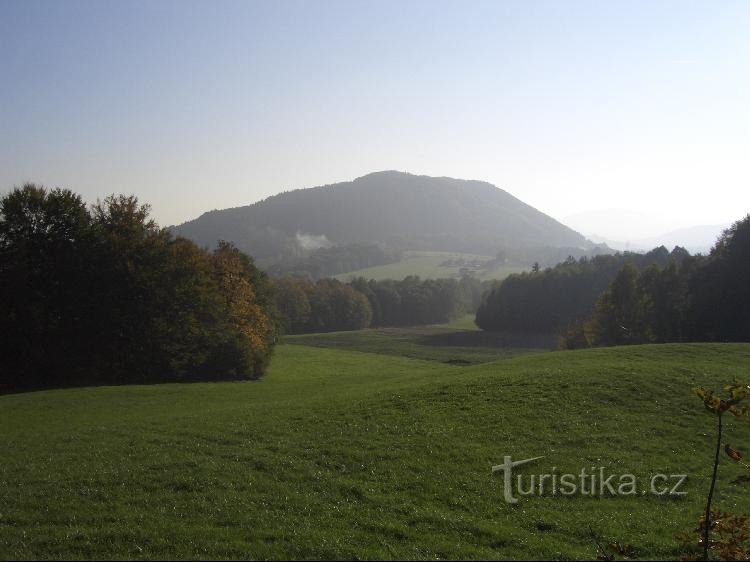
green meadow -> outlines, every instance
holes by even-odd
[[[481,331],[469,324],[468,317],[462,317],[449,324],[427,326],[373,328],[364,330],[306,334],[287,336],[285,342],[295,345],[303,345],[336,349],[344,349],[465,365],[481,363],[549,350],[554,347],[555,337],[523,333],[493,333]],[[470,317],[473,325],[473,315],[466,315]]]
[[[346,281],[356,277],[379,280],[394,279],[402,279],[410,275],[416,275],[422,278],[445,278],[460,277],[462,267],[469,267],[480,280],[501,280],[513,273],[519,273],[527,269],[516,266],[501,266],[488,269],[483,267],[473,267],[484,263],[492,257],[474,254],[432,251],[407,251],[400,261],[383,265],[370,267],[337,275],[336,278],[342,281]]]
[[[695,526],[704,502],[713,457],[713,420],[689,390],[697,384],[715,388],[736,378],[750,379],[750,344],[674,344],[508,355],[505,359],[476,355],[470,364],[450,364],[438,352],[433,360],[405,354],[364,351],[296,341],[277,346],[270,371],[261,381],[80,388],[0,396],[0,558],[107,558],[130,559],[177,558],[447,559],[452,558],[590,559],[597,555],[595,540],[633,545],[637,558],[675,558],[686,550],[673,536]],[[608,473],[630,473],[644,479],[658,473],[688,473],[684,497],[637,496],[528,496],[511,506],[503,500],[503,477],[490,471],[506,454],[518,459],[545,457],[515,470],[523,476],[542,472],[577,473],[584,467],[607,467]],[[723,458],[715,508],[750,513],[750,489],[731,482],[747,470]],[[747,422],[729,421],[726,441],[741,450],[750,440]]]

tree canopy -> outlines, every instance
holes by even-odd
[[[271,284],[250,258],[224,242],[212,253],[183,238],[173,236],[149,218],[149,208],[132,196],[112,196],[89,207],[73,192],[27,184],[8,193],[0,201],[0,290],[5,297],[0,301],[2,369],[0,384],[8,390],[80,384],[108,384],[248,378],[262,375],[278,333]]]
[[[681,260],[687,252],[679,247],[670,252],[663,246],[644,254],[627,252],[610,255],[585,256],[576,260],[572,256],[555,266],[542,269],[537,267],[528,272],[512,275],[496,285],[488,292],[477,310],[476,322],[481,329],[492,331],[516,330],[521,331],[550,333],[557,332],[589,316],[596,301],[609,286],[623,266],[628,263],[641,270],[651,265],[665,266],[671,260]]]
[[[749,215],[723,233],[707,257],[682,256],[678,259],[672,259],[664,266],[653,265],[639,272],[630,264],[626,264],[618,273],[606,291],[600,296],[588,318],[570,325],[564,332],[561,339],[562,346],[569,348],[596,345],[616,345],[632,343],[655,343],[689,341],[750,341],[750,220]]]

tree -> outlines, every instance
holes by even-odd
[[[662,259],[662,252],[652,252],[644,255],[627,253],[622,254],[600,255],[589,258],[583,257],[576,261],[570,257],[554,267],[510,276],[486,292],[477,310],[476,323],[482,330],[499,331],[527,331],[543,333],[560,332],[590,316],[597,301],[608,287],[625,263],[630,262],[641,270]]]
[[[659,343],[679,341],[683,340],[685,320],[686,281],[680,273],[677,262],[671,261],[667,266],[660,270],[655,264],[642,272],[638,280],[638,291],[642,294],[643,320],[643,329],[642,340]]]
[[[697,270],[690,281],[690,313],[692,317],[692,339],[730,341],[750,341],[750,214],[725,231],[712,249],[704,265]]]
[[[268,309],[272,292],[271,286],[264,274],[257,269],[249,257],[241,252],[228,242],[221,241],[211,257],[214,270],[214,276],[225,304],[228,323],[232,331],[239,335],[242,344],[237,352],[241,358],[231,374],[238,378],[245,378],[249,375],[255,378],[261,376],[270,358],[272,347],[276,340],[278,332],[274,318]]]
[[[610,287],[597,302],[592,321],[592,326],[595,343],[599,345],[616,345],[628,343],[635,343],[642,340],[642,300],[637,288],[637,282],[638,272],[632,264],[627,263],[616,276]]]
[[[739,419],[748,413],[748,406],[744,403],[750,395],[750,387],[737,381],[723,388],[728,394],[723,397],[711,390],[699,386],[692,391],[703,401],[705,410],[717,418],[716,440],[713,457],[712,475],[706,499],[706,505],[698,526],[695,530],[699,533],[698,543],[701,548],[702,560],[709,560],[709,550],[717,550],[723,560],[746,560],[750,551],[747,542],[749,529],[745,518],[728,513],[713,512],[712,507],[713,497],[717,480],[723,431],[723,416],[728,412]],[[742,453],[725,444],[725,452],[731,459],[748,467],[742,460]],[[693,544],[693,537],[686,533],[678,536],[684,543]],[[710,539],[712,531],[721,537],[716,541]]]
[[[68,190],[49,190],[30,184],[14,190],[0,199],[0,288],[8,297],[0,301],[1,355],[0,389],[20,389],[81,384],[114,384],[258,377],[266,366],[277,335],[271,284],[248,257],[224,243],[212,255],[184,238],[175,238],[149,218],[149,208],[131,196],[111,196],[87,209],[80,198]]]
[[[26,184],[21,188],[15,189],[0,200],[0,290],[4,296],[0,301],[0,351],[6,380],[0,380],[0,386],[44,386],[57,383],[61,375],[58,365],[65,365],[69,371],[76,371],[70,360],[71,355],[80,355],[86,340],[81,332],[80,317],[88,307],[88,293],[91,288],[87,258],[93,242],[90,229],[91,222],[85,206],[80,197],[68,190],[56,189],[50,190],[34,184]]]
[[[312,310],[305,289],[301,285],[308,282],[298,280],[291,278],[279,278],[275,280],[276,292],[276,305],[280,316],[282,327],[284,332],[290,334],[300,333],[304,332],[309,323]]]

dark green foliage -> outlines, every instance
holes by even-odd
[[[225,243],[212,254],[183,238],[175,238],[148,218],[149,207],[138,203],[136,197],[111,196],[87,210],[80,197],[66,190],[48,190],[29,184],[8,194],[0,202],[0,289],[4,297],[0,302],[0,327],[4,336],[0,345],[3,366],[0,383],[6,390],[78,384],[111,384],[258,377],[266,365],[276,334],[270,283],[249,258]],[[232,293],[222,281],[228,270],[241,289]]]
[[[593,326],[596,342],[602,345],[614,345],[641,342],[644,332],[644,319],[642,315],[644,310],[644,297],[637,284],[638,276],[638,270],[630,263],[626,263],[605,292],[597,302],[593,319]]]
[[[363,329],[371,326],[406,326],[444,323],[454,319],[466,312],[474,310],[480,300],[484,284],[474,277],[465,277],[460,280],[450,279],[430,279],[422,280],[417,276],[410,276],[400,281],[388,280],[380,281],[355,278],[347,284],[331,279],[314,281],[288,277],[276,279],[276,305],[281,317],[285,333],[292,334]]]
[[[693,339],[705,339],[711,341],[750,341],[750,214],[742,220],[737,222],[720,237],[703,266],[696,271],[690,282],[692,323],[691,334]]]
[[[679,262],[672,262],[662,270],[655,266],[651,266],[642,273],[638,281],[639,289],[643,296],[643,300],[640,304],[643,316],[646,322],[647,340],[657,342],[666,342],[683,341],[685,337],[685,331],[687,288],[688,280],[700,260],[692,257],[687,257]]]
[[[363,329],[370,325],[372,318],[372,308],[366,296],[348,285],[333,279],[325,279],[315,282],[308,280],[288,277],[276,279],[276,304],[285,333],[325,332]]]
[[[593,345],[616,345],[638,343],[657,343],[686,341],[690,314],[688,308],[689,298],[688,287],[689,281],[701,262],[701,258],[686,256],[679,261],[673,260],[663,268],[653,264],[640,273],[630,264],[626,264],[596,303],[591,319],[578,323],[578,329],[587,334],[583,340],[574,333],[563,334],[562,346],[572,348]]]
[[[71,356],[78,356],[87,362],[87,342],[83,335],[87,330],[80,317],[89,318],[88,313],[97,312],[87,295],[94,285],[86,274],[88,256],[96,245],[90,217],[81,199],[68,191],[57,189],[47,191],[28,185],[7,195],[0,202],[0,332],[0,389],[10,389],[19,384],[38,386],[59,375],[60,369],[64,369],[68,376],[77,376],[84,365],[72,362]]]
[[[477,324],[480,328],[493,331],[520,330],[543,332],[561,331],[589,316],[597,300],[613,280],[625,263],[630,262],[640,269],[653,264],[666,265],[672,257],[666,249],[662,247],[643,255],[630,253],[584,257],[577,260],[571,257],[552,268],[541,269],[536,268],[530,272],[510,276],[489,291],[477,311]],[[674,249],[674,257],[682,256],[683,249]]]
[[[735,224],[722,235],[707,258],[679,254],[664,266],[652,265],[639,273],[631,264],[622,268],[610,286],[597,301],[591,319],[573,324],[562,336],[562,347],[581,347],[589,345],[615,345],[633,343],[656,343],[686,341],[750,341],[750,216]]]
[[[331,279],[319,280],[315,285],[315,290],[311,291],[308,296],[311,308],[309,331],[320,332],[363,329],[369,326],[372,318],[372,310],[368,301],[363,295],[344,283]]]
[[[312,310],[308,296],[308,292],[311,282],[292,278],[279,278],[275,280],[276,294],[276,304],[284,333],[291,334],[302,333],[306,331],[310,321]]]
[[[282,275],[290,275],[315,279],[334,276],[338,274],[400,261],[403,252],[387,249],[375,244],[353,244],[344,246],[335,246],[302,253],[299,249],[292,255],[281,258],[272,262],[268,269],[269,274],[277,276]]]
[[[558,347],[561,349],[575,349],[589,347],[593,346],[593,333],[590,322],[586,321],[573,322],[560,332],[558,339]]]
[[[360,278],[352,280],[351,285],[366,295],[372,305],[373,313],[372,326],[403,326],[445,323],[456,318],[465,312],[471,310],[481,291],[482,285],[477,279],[466,277],[460,281],[453,279],[421,279],[417,276],[409,276],[400,281],[392,280],[377,281]]]

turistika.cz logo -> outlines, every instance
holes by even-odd
[[[516,504],[519,500],[514,493],[520,496],[558,496],[635,496],[639,495],[674,496],[684,496],[688,493],[682,490],[687,478],[686,474],[656,474],[650,477],[645,485],[639,485],[639,478],[632,474],[608,474],[606,467],[584,467],[577,473],[560,473],[555,466],[546,474],[516,474],[516,479],[513,478],[513,468],[544,458],[541,456],[517,461],[513,461],[510,455],[505,455],[503,464],[492,466],[492,472],[504,472],[504,498],[507,503]]]

